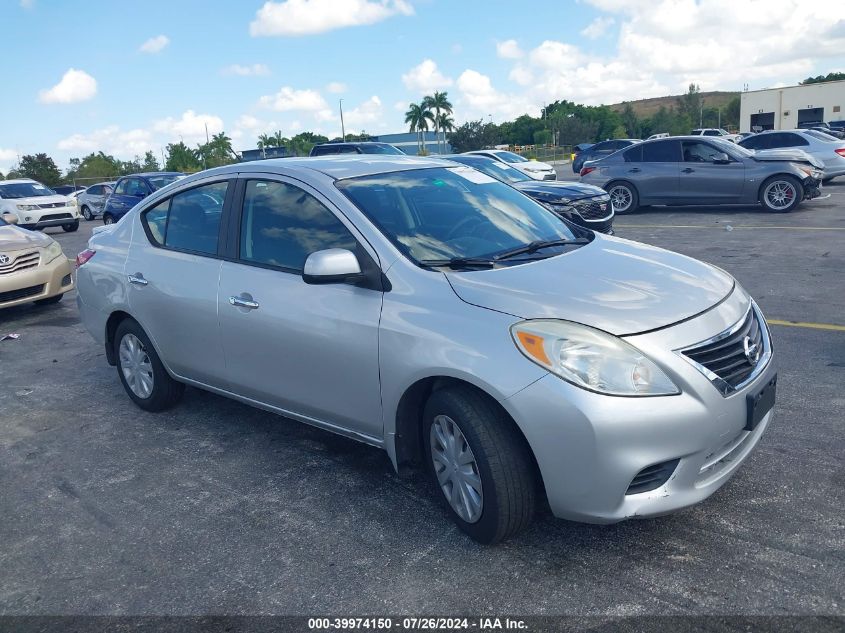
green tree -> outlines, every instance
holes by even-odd
[[[5,180],[5,177],[1,171],[0,174],[0,181]]]
[[[447,134],[455,129],[454,119],[446,112],[442,112],[437,119],[437,124],[442,134],[443,148],[442,152],[446,152]]]
[[[141,171],[146,172],[151,172],[160,171],[160,166],[158,160],[153,152],[149,150],[145,152],[143,162],[141,165]]]
[[[409,104],[409,108],[405,114],[405,123],[409,125],[409,131],[413,132],[416,131],[418,140],[418,153],[423,155],[424,149],[424,132],[429,129],[428,124],[433,121],[433,115],[424,102],[418,104],[414,103]]]
[[[677,99],[678,112],[679,116],[684,118],[686,125],[680,127],[688,128],[697,127],[701,122],[702,110],[703,104],[699,86],[695,84],[691,83],[688,88],[688,92]],[[689,133],[689,129],[686,129],[683,133]]]
[[[475,121],[470,121],[458,127],[448,136],[448,140],[455,152],[463,152],[482,149],[495,145],[501,137],[496,126],[492,123],[486,123],[480,119]]]
[[[626,131],[628,138],[639,138],[641,132],[640,128],[641,128],[639,120],[630,103],[626,103],[621,116],[623,126]]]
[[[165,164],[165,170],[170,171],[178,171],[193,172],[201,170],[201,163],[195,152],[187,146],[181,140],[178,144],[167,144],[166,151],[167,156]]]
[[[101,150],[100,152],[90,154],[81,159],[75,158],[70,159],[70,168],[67,172],[65,180],[71,182],[74,180],[92,180],[98,178],[105,180],[114,179],[127,172],[126,166],[113,156],[104,154]]]
[[[832,72],[825,75],[821,75],[814,77],[810,77],[801,82],[801,85],[805,85],[809,84],[820,83],[835,81],[845,80],[845,72]]]
[[[24,155],[21,159],[18,167],[18,171],[23,177],[32,179],[50,187],[60,184],[62,179],[61,172],[51,157],[44,153],[38,153],[34,155]]]
[[[740,121],[740,103],[741,101],[739,96],[732,98],[726,106],[722,114],[722,121],[723,127],[729,127],[738,128]]]
[[[445,114],[447,115],[452,113],[452,103],[448,100],[448,96],[447,92],[441,92],[435,91],[433,96],[426,96],[423,100],[422,105],[434,114],[432,118],[434,126],[435,137],[439,147],[440,143],[440,139],[439,135],[441,116]],[[445,144],[445,135],[444,137],[444,146]]]

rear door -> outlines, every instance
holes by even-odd
[[[733,159],[725,164],[713,163],[714,156],[724,152],[718,146],[704,141],[694,141],[684,140],[682,144],[683,163],[680,168],[679,185],[679,196],[684,202],[705,204],[710,203],[740,203],[745,181],[745,164]]]
[[[641,203],[670,203],[677,200],[679,195],[679,176],[681,152],[680,147],[680,142],[674,139],[667,139],[640,143],[628,150],[635,155],[641,150],[641,164],[633,167],[626,164],[634,182],[637,187]],[[632,171],[638,168],[640,171]]]
[[[165,363],[179,376],[220,388],[225,388],[224,359],[218,331],[217,294],[221,263],[219,253],[221,218],[229,187],[229,180],[218,177],[178,192],[140,214],[133,232],[132,243],[124,270],[128,279],[130,311],[149,335]]]
[[[361,261],[365,248],[362,239],[338,210],[315,190],[298,181],[273,175],[252,175],[241,179],[238,197],[239,220],[229,224],[238,231],[221,271],[218,310],[229,383],[237,394],[300,416],[308,421],[341,428],[380,441],[383,435],[378,360],[378,331],[383,292],[346,283],[306,284],[302,277],[304,261],[311,252],[331,248],[344,248],[355,251]]]

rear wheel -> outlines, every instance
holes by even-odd
[[[114,219],[111,214],[105,214],[103,217],[103,223],[107,225],[112,224],[116,221]]]
[[[614,213],[619,215],[634,212],[639,206],[638,194],[634,186],[626,182],[613,182],[608,185],[606,189],[610,197],[612,206]]]
[[[114,341],[118,375],[129,397],[141,408],[148,411],[162,411],[175,405],[183,395],[185,385],[176,381],[168,374],[145,332],[138,323],[131,319],[126,319],[120,323],[116,331]]]
[[[530,450],[511,419],[497,406],[482,394],[467,387],[450,387],[433,392],[425,406],[423,438],[429,472],[438,497],[459,527],[473,539],[483,544],[494,544],[524,529],[533,519],[536,501],[536,489]]]
[[[803,198],[803,193],[802,186],[796,178],[786,175],[772,177],[763,183],[760,193],[760,201],[764,208],[769,211],[775,213],[784,213],[792,211],[799,205]]]
[[[62,225],[62,229],[66,232],[74,232],[78,230],[79,228],[79,222],[78,220],[76,221],[71,223],[67,223]]]
[[[94,217],[90,210],[88,206],[83,206],[81,211],[83,216],[86,221],[90,221],[94,219]]]

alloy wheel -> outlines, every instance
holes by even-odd
[[[154,385],[154,378],[151,360],[142,342],[133,334],[127,332],[121,340],[119,348],[120,369],[127,384],[134,395],[142,399],[149,398],[152,393]]]
[[[764,194],[767,203],[772,209],[780,210],[788,208],[793,202],[797,196],[797,192],[793,184],[787,181],[781,180],[770,183],[766,188]]]
[[[613,210],[617,213],[623,213],[628,210],[631,206],[633,199],[631,191],[626,187],[618,184],[610,189],[609,193]]]
[[[434,471],[438,484],[451,507],[461,519],[469,523],[475,523],[480,519],[483,509],[483,490],[479,468],[472,450],[461,430],[451,417],[444,415],[436,415],[430,428],[430,445]]]

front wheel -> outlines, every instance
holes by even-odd
[[[78,230],[79,228],[79,222],[78,220],[76,221],[71,223],[67,223],[62,225],[62,229],[66,232],[74,232]]]
[[[115,221],[112,215],[106,213],[103,217],[103,222],[105,225],[109,225],[114,223]]]
[[[161,411],[171,407],[179,401],[184,391],[184,384],[175,381],[167,372],[145,332],[138,323],[131,319],[126,319],[119,324],[114,338],[116,364],[119,377],[129,397],[142,409],[154,412]]]
[[[425,406],[423,437],[428,468],[437,495],[461,530],[479,543],[494,544],[524,529],[533,519],[536,501],[536,486],[529,448],[512,421],[503,410],[483,395],[467,387],[450,387],[433,392]]]
[[[764,182],[760,192],[760,201],[764,208],[769,211],[775,213],[786,213],[792,211],[799,205],[803,198],[803,190],[801,185],[797,179],[791,176],[785,175],[781,176],[775,176]]]
[[[611,203],[614,213],[619,215],[624,214],[631,213],[637,209],[639,205],[638,194],[636,189],[631,184],[624,182],[615,182],[609,184],[606,190],[610,197]]]

